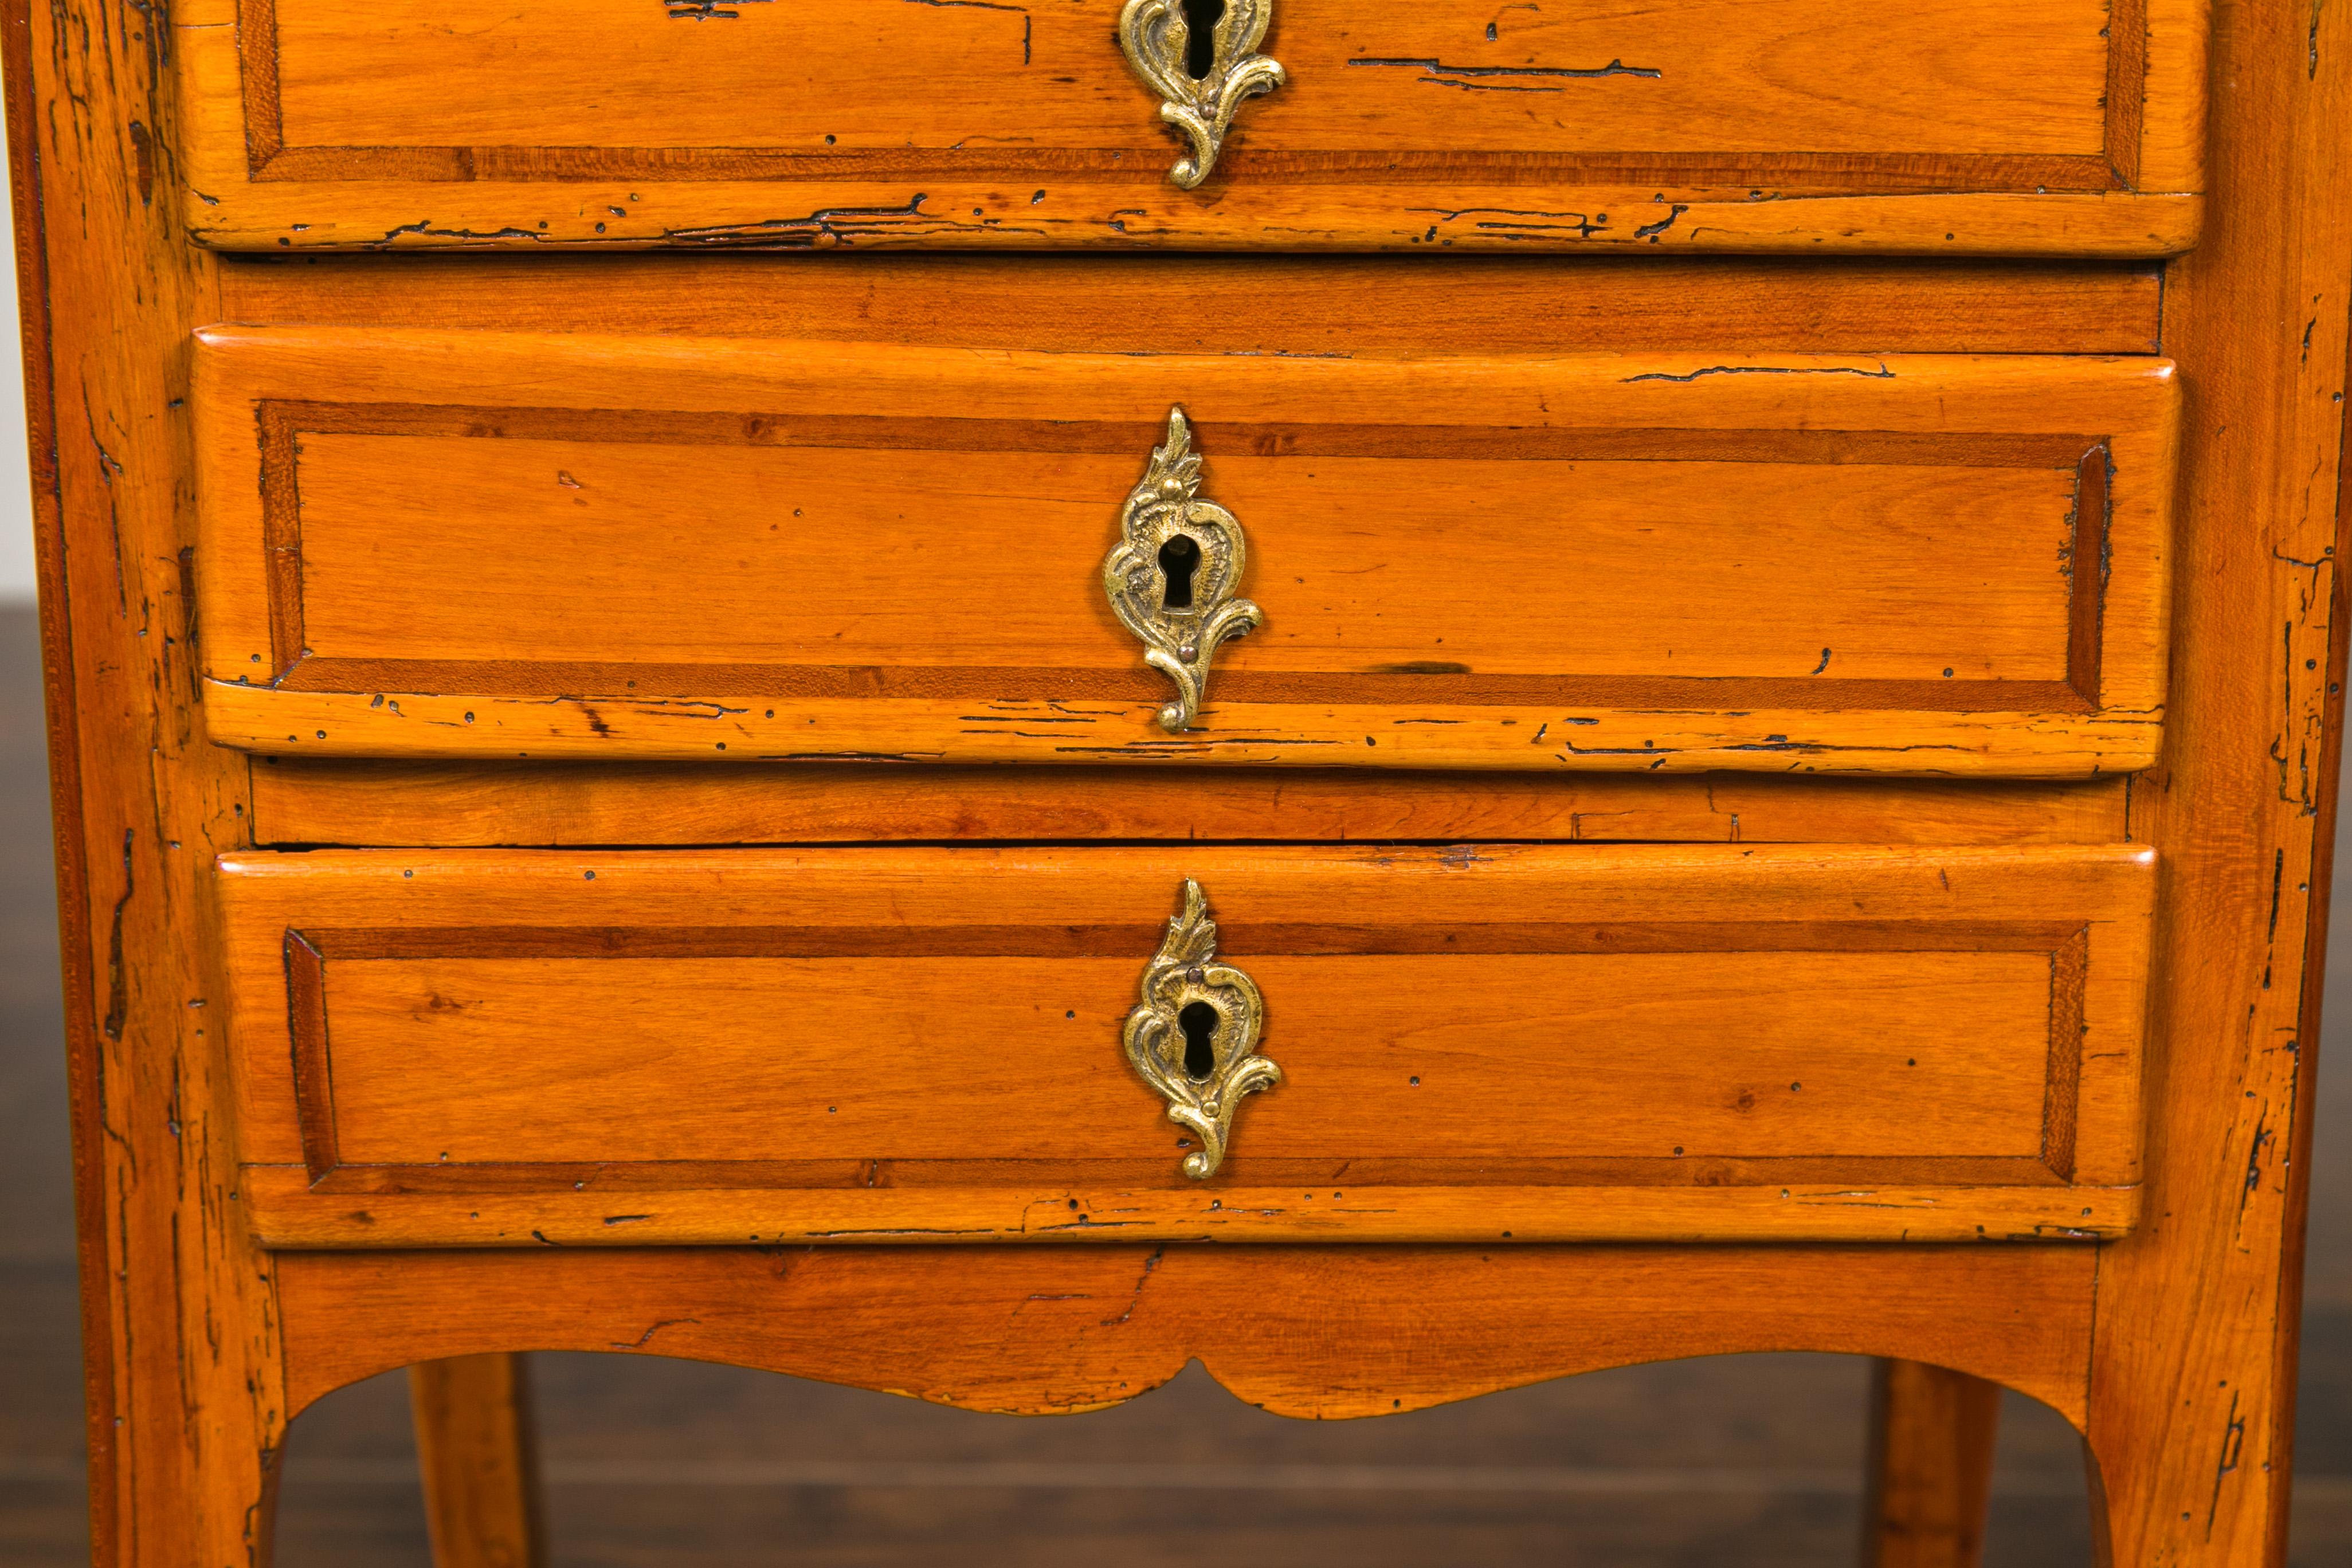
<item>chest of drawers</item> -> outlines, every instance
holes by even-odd
[[[162,22],[18,12],[6,34],[41,510],[101,1562],[261,1564],[286,1422],[335,1386],[416,1363],[425,1425],[518,1452],[504,1356],[543,1348],[729,1360],[999,1411],[1072,1411],[1132,1398],[1196,1358],[1243,1397],[1293,1415],[1369,1415],[1630,1361],[1764,1349],[1839,1350],[1892,1363],[1874,1562],[1972,1562],[1969,1470],[1992,1385],[2028,1391],[2084,1432],[2110,1562],[2240,1565],[2282,1549],[2308,1067],[2345,667],[2336,562],[2352,261],[2347,19],[2279,5],[1706,2],[1648,11],[1286,1],[535,1],[464,20],[407,1],[205,0]],[[521,1491],[428,1448],[436,1498],[495,1535],[442,1551],[529,1552]]]
[[[528,245],[824,247],[887,245],[1400,248],[1633,247],[2142,256],[2182,250],[2195,238],[2202,185],[2207,9],[2194,0],[1911,0],[1864,11],[1822,0],[1649,8],[1496,7],[1456,0],[1398,9],[1326,0],[1166,0],[1136,8],[1113,0],[939,7],[881,0],[793,6],[767,0],[540,0],[457,26],[421,1],[208,0],[177,20],[191,234],[222,247]]]

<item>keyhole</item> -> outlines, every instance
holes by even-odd
[[[1188,48],[1186,67],[1189,75],[1196,81],[1207,79],[1214,68],[1214,26],[1224,11],[1224,0],[1181,0],[1188,30]]]
[[[1178,1015],[1178,1022],[1186,1036],[1184,1064],[1186,1074],[1196,1082],[1206,1080],[1213,1073],[1215,1067],[1213,1046],[1215,1033],[1222,1021],[1222,1015],[1209,1003],[1196,1001],[1182,1008]]]
[[[1160,549],[1158,557],[1164,577],[1164,607],[1173,610],[1188,610],[1193,606],[1193,577],[1201,563],[1202,553],[1199,544],[1188,535],[1177,534],[1169,539]]]

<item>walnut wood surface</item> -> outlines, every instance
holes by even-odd
[[[221,872],[247,1164],[248,1201],[263,1237],[279,1245],[593,1244],[822,1237],[1545,1238],[2101,1235],[2130,1223],[2152,858],[2124,847],[1975,849],[1626,848],[940,850],[593,854],[332,852],[229,858]],[[1185,878],[1210,890],[1222,955],[1258,982],[1283,1085],[1249,1101],[1223,1172],[1194,1184],[1175,1169],[1184,1144],[1116,1048],[1138,979]]]
[[[1794,779],[1752,774],[1639,778],[1597,773],[1524,774],[1243,769],[969,768],[889,764],[748,764],[718,770],[654,763],[399,763],[361,759],[264,757],[252,769],[252,832],[256,844],[458,847],[1148,839],[1237,842],[1495,840],[1775,842],[1951,845],[2120,842],[2131,838],[2131,777],[2079,782]]]
[[[2352,12],[2274,0],[2218,7],[2209,225],[2198,252],[2167,270],[2163,344],[2195,390],[2181,521],[2179,658],[2162,768],[2135,793],[2132,830],[2166,861],[2151,1026],[2147,1217],[2110,1245],[1814,1249],[1742,1247],[1471,1250],[1533,1283],[1528,1290],[1462,1289],[1450,1250],[1377,1249],[1378,1289],[1346,1250],[1169,1247],[1153,1278],[1205,1279],[1192,1332],[1159,1332],[1147,1369],[1172,1368],[1195,1350],[1279,1409],[1364,1413],[1645,1356],[1805,1346],[1921,1360],[2033,1391],[2085,1425],[2098,1457],[2107,1561],[2236,1568],[2283,1554],[2315,965],[2308,962],[2340,711],[2339,468],[2352,237],[2346,93]],[[203,575],[188,478],[186,333],[225,319],[222,264],[184,246],[179,116],[144,10],[12,7],[5,41],[41,548],[89,1332],[93,1515],[100,1562],[176,1567],[267,1561],[271,1483],[287,1410],[363,1373],[439,1356],[543,1344],[698,1353],[1007,1407],[1048,1409],[1118,1395],[1121,1380],[1069,1369],[1127,1326],[1032,1334],[1026,1325],[1082,1265],[1103,1272],[1066,1292],[1125,1303],[1150,1251],[1108,1247],[956,1249],[998,1277],[944,1272],[928,1251],[515,1247],[447,1255],[271,1252],[251,1245],[217,1045],[221,977],[204,946],[209,859],[247,842],[247,767],[204,746],[193,712],[188,582]],[[467,260],[404,299],[477,289],[473,314],[605,324],[586,286],[522,302]],[[1611,275],[1562,269],[1540,307],[1588,323],[1611,309]],[[1946,233],[1941,197],[1869,196],[1873,242],[1909,215]],[[1979,211],[2093,209],[2105,224],[2130,202],[1991,196]],[[1784,348],[1820,344],[1819,293],[1799,287]],[[1759,222],[1796,210],[1835,222],[1831,201],[1753,203]],[[1948,294],[1931,293],[1922,329],[1953,332]],[[1759,289],[1757,333],[1776,285],[1742,271],[1727,289]],[[678,303],[680,315],[744,308],[730,285],[716,303]],[[2024,310],[1987,311],[1988,333],[2017,331]],[[442,220],[405,196],[393,225]],[[709,276],[680,258],[676,293]],[[771,1289],[780,1270],[827,1292]],[[1262,1350],[1228,1352],[1233,1322]],[[1005,1372],[1000,1345],[1039,1357]]]
[[[1267,48],[1287,67],[1290,85],[1245,107],[1216,175],[1200,192],[1178,192],[1165,177],[1177,149],[1114,41],[1118,0],[912,7],[888,0],[782,5],[687,0],[527,0],[470,27],[450,28],[419,0],[204,0],[172,19],[186,118],[189,230],[213,246],[1139,246],[1980,250],[2162,255],[2193,240],[2201,176],[2203,6],[2192,0],[1913,0],[1861,13],[1821,0],[1633,11],[1580,5],[1504,13],[1458,1],[1370,11],[1336,0],[1282,0]],[[599,62],[593,96],[548,90],[585,59]]]
[[[2209,245],[2168,277],[2165,344],[2197,387],[2199,437],[2184,462],[2181,594],[2167,762],[2149,781],[2147,830],[2164,853],[2168,882],[2155,1018],[2165,1043],[2152,1055],[2148,1227],[2102,1258],[2090,1434],[2100,1468],[2108,1563],[2278,1563],[2284,1555],[2301,1240],[2311,1016],[2320,969],[2305,942],[2314,909],[2323,908],[2333,843],[2319,831],[2341,722],[2339,582],[2348,517],[2336,506],[2343,451],[2352,234],[2352,15],[2258,3],[2221,7],[2216,47],[2215,173]]]
[[[1065,1415],[1125,1401],[1161,1384],[1195,1356],[1237,1397],[1278,1414],[1325,1420],[1392,1414],[1562,1374],[1662,1358],[1796,1348],[1914,1358],[1927,1349],[1985,1379],[2023,1390],[2078,1424],[2084,1409],[2089,1323],[2079,1309],[2097,1267],[2091,1247],[1775,1247],[1762,1249],[1516,1247],[1148,1247],[1118,1244],[1080,1247],[758,1247],[449,1252],[286,1253],[277,1260],[278,1300],[286,1316],[292,1411],[357,1378],[421,1360],[529,1346],[721,1360],[985,1411]]]
[[[797,256],[551,255],[221,256],[215,272],[221,321],[241,323],[829,340],[1066,353],[1244,353],[1339,356],[1542,355],[1605,351],[2146,354],[2159,352],[2160,269],[2151,265],[1967,260],[1591,257],[1568,268],[1550,257],[1444,254],[1402,257],[1067,253],[1035,255],[935,252]],[[1037,309],[1039,289],[1054,292],[1052,310]]]
[[[544,1568],[546,1555],[527,1366],[523,1356],[492,1353],[423,1362],[409,1368],[414,1426],[435,1568]]]
[[[1886,1360],[1874,1370],[1870,1489],[1864,1510],[1864,1568],[1980,1568],[2000,1405],[2000,1387],[1968,1374],[1915,1362]]]
[[[170,178],[158,189],[159,137],[172,122],[148,21],[114,11],[71,16],[11,5],[0,28],[6,90],[52,777],[84,1319],[92,1557],[104,1565],[264,1565],[284,1422],[282,1349],[268,1300],[270,1260],[243,1235],[230,1135],[230,1095],[216,1014],[198,1004],[225,992],[199,931],[211,851],[240,842],[240,768],[170,713],[194,699],[190,566],[195,517],[185,479],[186,331],[213,314],[207,265],[185,245]],[[100,435],[65,441],[68,408]]]
[[[1807,360],[1660,356],[1418,361],[966,354],[865,345],[222,328],[204,333],[200,354],[208,731],[232,745],[334,754],[1299,763],[1345,765],[2068,774],[2142,767],[2155,755],[2163,689],[2175,396],[2167,363],[2144,358]],[[1221,652],[1199,721],[1174,738],[1151,722],[1166,686],[1112,616],[1098,578],[1116,513],[1180,396],[1209,462],[1206,493],[1244,520],[1265,628]]]

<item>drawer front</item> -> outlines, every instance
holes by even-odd
[[[2194,240],[2200,187],[2206,6],[2199,0],[1726,0],[1659,7],[1227,0],[1239,26],[1257,16],[1270,29],[1175,66],[1150,13],[1185,9],[1178,0],[1041,0],[1028,6],[870,0],[520,0],[455,27],[426,0],[197,0],[173,14],[187,123],[188,226],[198,239],[225,247],[445,246],[1210,246],[2171,253]],[[1197,189],[1171,178],[1181,158],[1205,160],[1161,108],[1197,110],[1193,63],[1240,95]],[[1141,66],[1125,58],[1122,13],[1140,10],[1131,39]]]
[[[1920,849],[1640,846],[1583,848],[332,852],[236,855],[221,867],[247,1199],[263,1237],[288,1246],[1196,1236],[1495,1239],[1775,1237],[1940,1238],[2116,1233],[2133,1217],[2152,856],[2133,847]]]
[[[1276,763],[1321,765],[2083,774],[2142,768],[2157,754],[2165,681],[2168,529],[2177,402],[2168,363],[2153,359],[1674,356],[1425,361],[995,353],[860,345],[291,329],[208,331],[198,370],[205,714],[215,739],[257,751],[383,756]]]

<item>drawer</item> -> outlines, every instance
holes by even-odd
[[[1706,0],[1673,6],[1227,0],[1225,22],[1194,38],[1183,23],[1200,0],[1034,0],[1029,5],[840,0],[518,0],[456,25],[425,0],[193,0],[172,16],[184,114],[188,228],[215,247],[1281,247],[2166,254],[2189,246],[2199,224],[2207,7],[2200,0]],[[1214,153],[1176,126],[1189,113]]]
[[[246,1198],[264,1240],[303,1247],[1051,1237],[1738,1238],[1938,1239],[2115,1234],[2133,1217],[2153,856],[2136,847],[1915,848],[1626,846],[1590,847],[238,853],[220,864]]]
[[[331,329],[217,329],[202,334],[196,380],[205,724],[218,742],[264,752],[384,756],[1080,763],[1173,761],[1394,767],[1874,772],[2066,776],[2146,767],[2161,739],[2176,393],[2168,363],[2150,358],[1595,354],[1549,360],[1029,353],[860,344]]]

